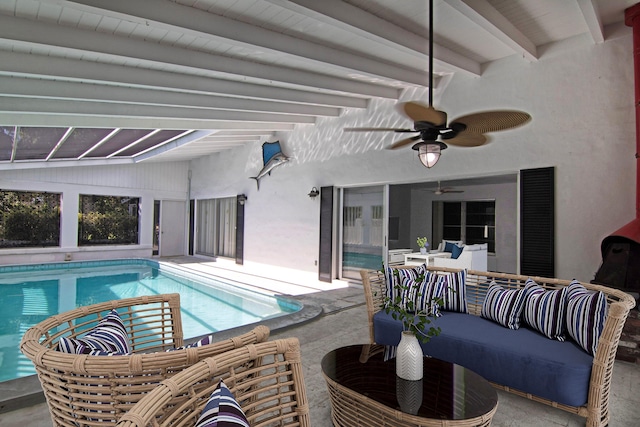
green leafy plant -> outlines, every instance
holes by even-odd
[[[384,299],[384,309],[387,314],[391,313],[392,319],[401,321],[403,330],[411,332],[423,343],[429,342],[432,337],[439,335],[441,331],[440,327],[436,327],[431,324],[436,318],[432,310],[434,304],[442,305],[442,298],[436,298],[425,305],[429,308],[418,310],[415,302],[421,298],[421,292],[416,292],[415,298],[407,298],[407,301],[403,302],[402,296],[404,292],[409,292],[409,287],[402,284],[397,270],[393,270],[396,278],[396,287],[395,298],[391,298],[387,296]],[[425,280],[426,276],[422,274],[415,279],[415,284],[419,285]]]
[[[425,237],[418,237],[417,239],[417,243],[420,248],[422,248],[426,246],[428,242],[427,238]]]

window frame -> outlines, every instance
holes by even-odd
[[[433,215],[432,226],[432,232],[433,236],[442,236],[442,240],[462,240],[466,245],[475,244],[482,244],[487,243],[488,253],[496,255],[496,203],[495,199],[484,199],[482,200],[448,201],[436,200],[432,202],[432,209],[434,213],[441,212],[441,215]],[[472,206],[477,203],[490,204],[489,210],[493,209],[493,212],[483,214],[487,217],[484,226],[468,223],[476,221],[469,221],[469,215],[474,215],[473,211],[470,213],[469,205]],[[447,223],[447,219],[451,219],[451,211],[448,215],[444,212],[459,205],[459,222]],[[470,236],[469,230],[482,227],[482,237]],[[449,231],[458,229],[458,233],[451,234]],[[458,215],[455,215],[454,221],[458,219]]]

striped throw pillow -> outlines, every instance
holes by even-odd
[[[175,348],[171,348],[164,351],[169,352],[188,348],[199,347],[213,343],[213,335],[209,335],[207,336],[202,338],[190,344],[183,346]]]
[[[232,427],[236,426],[245,427],[250,427],[245,415],[242,409],[231,392],[221,379],[218,385],[211,395],[208,401],[202,411],[195,427]]]
[[[465,283],[467,272],[466,268],[458,272],[447,274],[442,276],[444,280],[442,295],[443,304],[442,309],[445,311],[451,311],[464,313],[468,312]]]
[[[412,309],[419,312],[426,312],[433,317],[437,317],[441,316],[438,303],[434,300],[442,297],[442,290],[444,286],[444,282],[443,278],[431,273],[427,273],[423,276],[419,276],[424,280],[408,278],[403,278],[403,287],[405,288],[403,292],[401,306],[406,309]],[[412,301],[413,305],[411,307],[407,305],[407,301]]]
[[[114,309],[101,319],[95,327],[81,338],[73,338],[61,337],[58,344],[58,350],[65,353],[82,354],[89,354],[94,350],[109,353],[129,354],[131,351],[130,343],[126,329],[117,311]]]
[[[524,290],[525,300],[522,318],[524,323],[549,338],[560,341],[565,341],[564,331],[565,327],[565,314],[567,287],[555,290],[546,290],[530,278],[526,281]]]
[[[524,293],[523,289],[506,289],[492,281],[488,289],[481,311],[481,317],[487,318],[511,329],[518,329],[520,325],[520,319],[524,303]]]
[[[595,356],[599,338],[603,330],[608,308],[606,297],[602,292],[589,291],[577,281],[574,280],[568,288],[567,297],[566,325],[569,336],[588,353]]]
[[[91,356],[125,356],[129,355],[129,354],[118,352],[107,351],[101,350],[90,350],[88,354]]]
[[[427,266],[425,264],[409,269],[400,269],[389,267],[385,268],[385,282],[386,286],[385,291],[385,295],[389,300],[393,301],[402,296],[399,284],[402,284],[403,279],[408,278],[416,279],[419,276],[427,273]]]

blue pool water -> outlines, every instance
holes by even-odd
[[[343,267],[345,268],[358,269],[356,270],[363,269],[378,270],[381,268],[383,259],[381,255],[363,253],[355,252],[348,252],[344,251],[343,254]]]
[[[0,267],[0,362],[0,381],[36,374],[31,361],[20,353],[19,344],[23,334],[28,328],[53,315],[82,306],[116,299],[166,293],[179,293],[181,300],[181,314],[185,338],[190,338],[236,327],[295,312],[303,308],[298,302],[284,298],[263,294],[216,280],[147,259],[86,262],[76,262]]]

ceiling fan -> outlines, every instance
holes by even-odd
[[[442,187],[440,181],[438,181],[438,186],[435,190],[431,190],[434,194],[439,195],[445,194],[448,193],[461,193],[465,191],[463,190],[456,190],[455,188],[451,187]]]
[[[447,123],[447,114],[434,108],[432,104],[433,93],[433,0],[429,0],[429,89],[428,93],[429,105],[416,101],[406,102],[398,105],[400,112],[415,122],[412,129],[392,128],[345,128],[344,131],[390,131],[398,133],[411,133],[418,134],[395,142],[388,148],[397,149],[413,144],[412,149],[417,150],[421,162],[429,168],[435,165],[439,158],[442,150],[446,149],[448,145],[463,147],[475,147],[483,145],[490,141],[486,133],[510,129],[520,126],[531,120],[531,116],[525,112],[514,110],[507,110],[485,111],[459,117]]]

